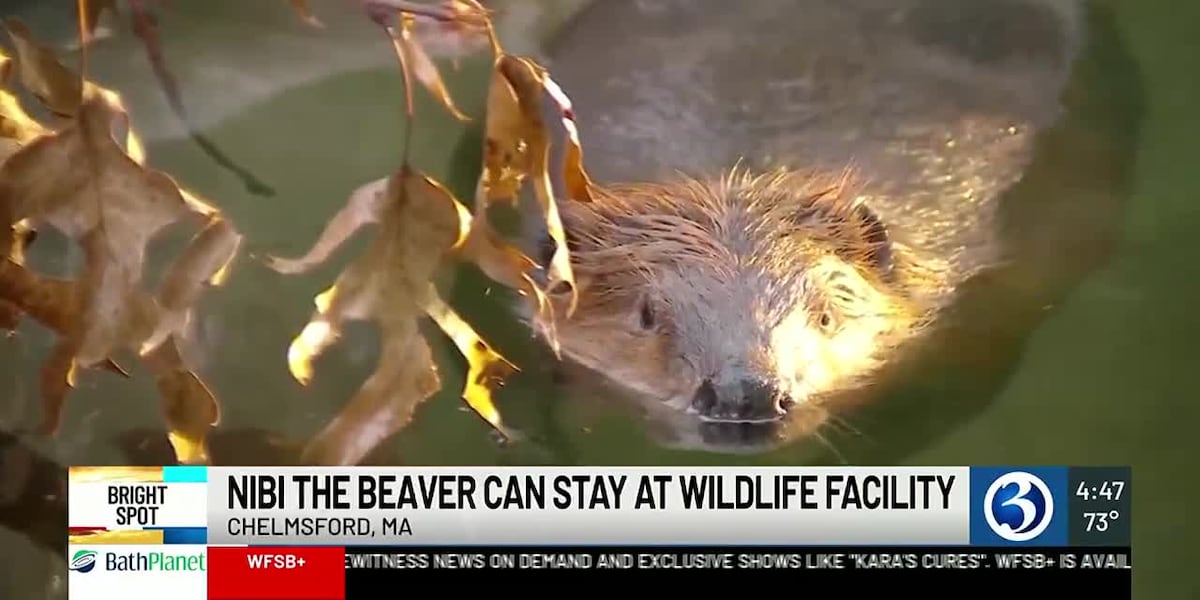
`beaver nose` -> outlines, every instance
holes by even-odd
[[[745,411],[749,413],[745,418],[768,419],[773,419],[783,416],[792,405],[792,401],[775,386],[760,380],[743,380],[741,384],[743,395],[743,406]]]
[[[692,399],[691,406],[694,411],[707,419],[726,421],[769,421],[777,419],[784,415],[792,402],[773,385],[757,380],[743,380],[732,386],[727,386],[720,388],[726,393],[721,393],[711,380],[705,379],[697,389]]]
[[[717,405],[718,399],[716,390],[711,380],[705,379],[697,389],[692,400],[691,405],[694,410],[703,415],[710,415],[713,410]]]

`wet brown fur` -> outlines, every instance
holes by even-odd
[[[845,364],[815,367],[846,371],[803,396],[779,435],[786,439],[811,434],[826,421],[825,399],[867,382],[899,346],[922,332],[948,294],[936,261],[921,258],[893,234],[866,204],[853,172],[828,173],[785,170],[760,172],[735,167],[717,178],[702,180],[681,175],[667,182],[609,185],[596,190],[594,203],[569,203],[562,210],[580,293],[577,311],[568,321],[556,323],[556,333],[566,355],[609,376],[620,384],[663,402],[667,418],[682,418],[680,400],[691,396],[698,381],[725,366],[702,362],[716,340],[694,339],[697,331],[715,330],[724,339],[742,338],[750,371],[771,372],[770,358],[755,348],[771,346],[770,334],[799,309],[808,315],[807,330],[822,329],[831,337],[870,316],[885,324],[866,351]],[[835,270],[851,269],[878,295],[841,293],[835,282],[812,274],[821,264]],[[650,306],[654,323],[648,330],[637,323]],[[753,312],[748,327],[737,328],[741,313]],[[808,365],[784,365],[803,374]],[[824,314],[832,315],[828,328],[821,324]]]

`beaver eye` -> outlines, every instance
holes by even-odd
[[[639,323],[643,330],[648,330],[653,329],[656,323],[654,310],[649,300],[643,300],[640,305],[639,312]]]

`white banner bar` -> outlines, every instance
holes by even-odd
[[[969,467],[705,468],[470,467],[466,468],[210,468],[208,472],[208,540],[210,544],[376,545],[505,544],[965,544],[969,542]]]

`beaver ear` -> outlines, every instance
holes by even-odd
[[[862,229],[864,240],[868,246],[868,256],[871,263],[885,273],[891,271],[893,264],[893,259],[891,246],[892,242],[887,229],[879,215],[865,204],[859,203],[854,207],[854,213]]]

